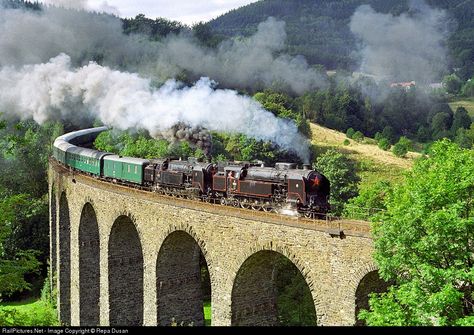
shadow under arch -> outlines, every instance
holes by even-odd
[[[87,202],[82,208],[79,227],[79,289],[80,297],[79,301],[80,313],[80,326],[95,326],[100,324],[100,317],[99,301],[100,293],[100,243],[99,228],[96,213],[91,203]]]
[[[71,230],[69,206],[65,190],[61,194],[59,204],[59,216],[58,220],[59,226],[58,228],[59,232],[59,266],[59,316],[60,322],[64,325],[70,325],[71,321],[71,263],[70,265],[71,257],[71,252],[70,248],[71,240]]]
[[[134,223],[128,216],[122,215],[115,220],[110,233],[108,245],[108,269],[109,291],[109,322],[111,326],[139,326],[143,325],[143,314],[144,310],[143,303],[144,265],[143,253],[139,235]]]
[[[372,270],[363,276],[359,283],[355,292],[355,326],[365,326],[366,324],[364,320],[359,320],[358,315],[361,310],[364,309],[369,310],[369,293],[379,293],[386,292],[391,284],[381,279],[379,275],[378,270]]]
[[[210,301],[211,295],[211,286],[207,262],[201,248],[193,236],[182,230],[177,230],[172,232],[166,237],[161,246],[157,257],[156,268],[157,302],[157,317],[158,325],[169,326],[173,321],[179,324],[200,326],[204,326],[204,320],[203,305],[204,301]]]
[[[235,278],[232,290],[232,300],[231,304],[232,316],[232,326],[277,326],[284,325],[293,326],[302,325],[313,326],[317,324],[316,310],[311,291],[302,273],[292,261],[281,253],[273,250],[262,250],[256,252],[246,259],[239,269]]]

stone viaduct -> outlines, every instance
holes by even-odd
[[[200,268],[204,259],[208,269],[211,295],[212,326],[255,325],[277,325],[277,312],[274,282],[274,265],[279,258],[296,267],[304,279],[313,302],[317,325],[355,325],[357,310],[367,306],[367,293],[383,289],[383,283],[379,278],[372,256],[373,246],[368,222],[315,221],[169,197],[98,180],[91,177],[75,173],[51,161],[49,169],[51,258],[52,286],[57,294],[59,316],[62,324],[75,326],[114,325],[169,325],[171,319],[195,325],[203,325],[203,288]]]

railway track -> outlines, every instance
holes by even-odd
[[[323,219],[310,219],[296,215],[295,216],[272,212],[267,212],[224,205],[217,203],[211,203],[198,200],[183,198],[179,198],[158,193],[152,191],[150,187],[145,187],[138,185],[132,187],[128,184],[100,179],[66,167],[59,163],[54,159],[50,158],[49,162],[51,167],[57,172],[72,179],[73,182],[79,182],[109,192],[136,196],[143,200],[154,202],[158,202],[177,207],[203,211],[209,213],[227,216],[232,216],[244,219],[255,220],[278,225],[284,225],[326,232],[333,237],[344,238],[347,236],[353,236],[371,238],[370,229],[370,222],[364,221],[343,219],[329,215],[325,215]]]

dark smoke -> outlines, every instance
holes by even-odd
[[[192,127],[182,122],[179,122],[167,130],[156,133],[151,135],[156,138],[162,138],[166,140],[172,144],[175,143],[185,141],[189,143],[192,147],[196,147],[201,149],[207,157],[211,154],[212,146],[212,138],[210,132],[206,129],[200,126]]]

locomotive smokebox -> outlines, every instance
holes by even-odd
[[[303,164],[303,170],[310,170],[311,169],[311,165],[309,164]]]

